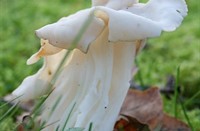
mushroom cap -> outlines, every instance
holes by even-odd
[[[187,14],[187,6],[184,0],[150,0],[145,4],[137,3],[137,0],[124,0],[126,1],[118,0],[102,0],[104,1],[93,0],[94,7],[80,11],[77,13],[61,19],[57,22],[52,24],[47,25],[37,30],[36,29],[36,34],[39,38],[43,39],[48,40],[50,44],[56,47],[64,49],[73,49],[74,45],[74,41],[78,39],[77,37],[82,30],[86,23],[88,26],[84,29],[84,33],[80,39],[75,43],[75,47],[83,52],[87,52],[90,44],[93,43],[107,26],[109,30],[108,35],[108,41],[116,42],[119,41],[134,42],[132,41],[142,40],[151,37],[156,37],[160,35],[162,31],[172,31],[176,29],[181,23],[183,19]],[[119,9],[116,4],[117,3],[121,5]],[[110,5],[117,6],[115,7],[110,7]],[[104,5],[102,6],[95,6],[97,5]]]
[[[87,9],[80,11],[77,13],[68,17],[65,17],[61,19],[57,22],[52,24],[47,25],[37,30],[36,29],[36,34],[39,38],[44,39],[49,41],[49,43],[55,46],[60,48],[69,49],[72,47],[73,47],[74,41],[76,39],[78,39],[79,33],[83,27],[87,24],[86,22],[88,22],[88,26],[82,33],[84,33],[76,45],[77,48],[84,52],[87,52],[89,44],[93,42],[100,34],[103,31],[104,27],[104,22],[101,20],[95,17],[93,17],[93,14],[94,8],[89,8],[91,9]],[[91,18],[90,22],[86,20],[90,19]]]

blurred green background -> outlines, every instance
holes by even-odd
[[[39,40],[35,37],[34,32],[37,29],[47,24],[55,22],[60,18],[68,15],[84,8],[90,7],[90,0],[14,0],[0,0],[0,74],[0,97],[2,97],[14,90],[22,81],[27,76],[35,73],[42,65],[42,61],[36,64],[29,66],[26,65],[26,60],[34,53],[38,50],[40,45]],[[144,85],[152,85],[162,87],[165,85],[167,77],[171,75],[175,76],[176,72],[176,68],[180,65],[181,66],[180,75],[180,83],[183,97],[187,100],[193,96],[200,90],[200,16],[200,1],[194,0],[186,0],[189,10],[188,15],[184,20],[180,28],[179,28],[174,32],[166,33],[162,33],[161,37],[149,40],[147,46],[139,55],[137,59],[140,76],[142,79]],[[200,95],[194,99],[188,108],[187,112],[194,127],[197,129],[200,122]],[[170,114],[174,114],[171,108],[173,104],[172,100],[168,100],[164,97],[165,111]],[[140,84],[141,82],[137,73],[135,77],[137,83]],[[185,121],[183,113],[180,113],[179,118]],[[12,124],[13,120],[11,118],[6,121]],[[4,125],[6,130],[8,125]],[[182,112],[180,108],[178,109]]]

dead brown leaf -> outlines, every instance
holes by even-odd
[[[147,124],[150,130],[173,131],[188,131],[190,130],[188,126],[184,123],[177,119],[173,117],[171,117],[163,113],[163,106],[162,99],[160,93],[159,88],[153,87],[145,91],[136,90],[132,89],[129,90],[122,107],[120,113],[121,116],[125,116],[128,120],[126,124],[130,126],[130,124],[138,130],[136,131],[142,131],[138,128],[137,124]],[[132,122],[136,119],[139,122],[137,123]],[[128,129],[126,130],[124,129],[124,131],[131,131],[133,131]]]
[[[134,118],[135,118],[142,123],[147,124],[151,130],[158,128],[156,127],[162,124],[163,115],[162,100],[158,88],[151,88],[145,91],[142,91],[130,89],[128,92],[127,97],[126,97],[120,112],[120,114]]]
[[[166,114],[164,114],[163,122],[162,126],[161,131],[190,131],[189,127],[183,122],[177,119]]]

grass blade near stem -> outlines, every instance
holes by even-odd
[[[178,92],[179,80],[180,70],[180,66],[177,67],[176,76],[175,86],[175,90],[174,103],[174,115],[176,119],[177,117],[178,114],[177,113],[177,100],[179,95]]]
[[[11,114],[12,114],[13,110],[15,112],[16,109],[14,108],[18,108],[17,107],[19,103],[19,102],[15,104],[4,114],[4,115],[0,117],[0,122],[2,122],[5,118]]]
[[[42,130],[47,127],[52,125],[60,121],[61,120],[57,120],[57,121],[51,123],[47,125],[41,127],[40,130]]]
[[[21,95],[17,97],[12,99],[13,100],[8,101],[2,105],[1,104],[0,109],[7,105],[11,103],[17,99],[23,95]]]
[[[92,131],[92,129],[93,123],[91,122],[89,126],[89,127],[88,131]]]
[[[76,104],[77,103],[74,103],[68,115],[66,120],[65,121],[64,125],[62,129],[62,131],[64,131],[67,124],[73,111]]]
[[[181,99],[179,99],[183,112],[188,124],[190,127],[192,131],[194,131],[193,125],[192,125],[188,116],[186,110],[185,106]]]
[[[49,116],[53,114],[53,113],[60,101],[62,97],[63,96],[59,96],[55,102],[50,112]]]
[[[189,99],[185,102],[184,103],[185,107],[186,106],[191,103],[194,99],[195,98],[199,95],[200,95],[200,90],[196,93]]]
[[[37,105],[36,103],[36,105],[31,113],[31,116],[32,114],[34,119],[38,114],[40,110],[42,105],[44,102],[53,91],[54,89],[50,91],[47,95],[42,97],[40,101],[39,101]]]
[[[60,128],[59,124],[56,128],[56,131],[59,131],[59,126]]]

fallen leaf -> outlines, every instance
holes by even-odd
[[[159,92],[160,92],[158,88],[149,88],[148,90],[144,91],[135,90],[131,89],[129,90],[122,107],[120,113],[122,115],[128,116],[136,119],[140,122],[148,125],[151,130],[157,129],[160,125],[161,127],[163,116],[163,110],[162,99]]]
[[[129,89],[129,90],[126,97],[120,112],[120,115],[126,118],[126,119],[118,121],[115,126],[115,129],[119,129],[116,131],[119,131],[120,127],[123,127],[123,131],[135,131],[132,129],[136,129],[138,131],[146,131],[148,130],[147,126],[148,126],[150,130],[155,131],[155,130],[164,131],[190,131],[190,129],[187,124],[175,118],[168,115],[163,112],[163,106],[162,99],[160,93],[159,88],[153,87],[144,91]],[[128,126],[133,128],[124,128]],[[145,124],[147,125],[145,128]]]
[[[162,128],[161,126],[161,131],[190,131],[190,128],[183,122],[177,119],[166,114],[164,114]]]

